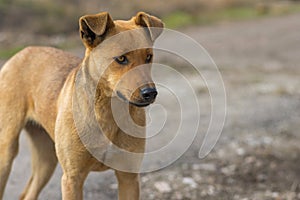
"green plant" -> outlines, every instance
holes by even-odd
[[[7,59],[11,57],[18,52],[24,48],[23,46],[19,46],[17,47],[13,47],[6,49],[0,49],[0,59]]]
[[[163,18],[164,23],[165,23],[167,28],[173,28],[173,29],[181,27],[187,25],[195,23],[195,18],[191,15],[188,13],[180,11],[172,13],[171,14],[164,17]]]

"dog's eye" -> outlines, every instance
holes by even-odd
[[[152,54],[148,54],[146,58],[146,63],[150,63],[152,60],[153,55]]]
[[[122,55],[123,56],[114,57],[114,60],[118,63],[122,65],[124,65],[128,64],[128,60],[126,56]]]

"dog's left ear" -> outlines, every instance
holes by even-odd
[[[148,32],[150,36],[152,41],[155,41],[157,38],[162,32],[164,25],[164,24],[161,20],[154,16],[152,16],[148,14],[143,12],[139,12],[135,17],[135,22],[136,24],[146,28],[148,28]],[[151,29],[152,26],[155,29]]]
[[[105,35],[108,31],[108,30],[113,28],[115,26],[113,21],[111,17],[108,12],[105,12],[94,15],[86,15],[80,18],[79,21],[80,31],[80,35],[83,41],[83,42],[87,48],[93,48],[95,47],[104,40]]]

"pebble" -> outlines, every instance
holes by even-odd
[[[150,179],[148,177],[144,176],[142,178],[141,176],[141,181],[144,183],[148,181]]]
[[[204,197],[205,196],[214,196],[216,194],[215,189],[215,187],[211,185],[207,185],[209,186],[205,189],[202,189],[201,194],[200,192],[200,196]]]
[[[265,136],[263,137],[262,138],[262,142],[267,145],[271,144],[273,141],[273,139],[271,137]]]
[[[207,194],[211,196],[213,196],[215,193],[215,187],[211,185],[208,186]]]
[[[114,190],[118,189],[118,184],[116,183],[114,183],[110,185],[110,188]]]
[[[192,188],[197,188],[197,184],[194,180],[193,178],[189,177],[184,177],[182,181],[184,185],[185,184],[188,185]]]
[[[195,180],[198,182],[202,181],[203,180],[202,176],[198,173],[193,173],[192,176],[194,179]]]
[[[171,188],[169,184],[167,182],[162,181],[154,183],[155,188],[160,192],[162,193],[166,193],[171,192]]]
[[[176,174],[174,173],[169,173],[168,176],[168,180],[170,181],[174,181],[176,177]]]
[[[217,169],[216,165],[212,163],[207,163],[203,164],[194,164],[192,167],[193,170],[197,170],[212,171],[216,171]]]
[[[256,160],[257,159],[253,156],[249,156],[245,158],[245,162],[248,164],[254,163]]]
[[[275,192],[268,190],[265,192],[265,196],[273,198],[278,198],[279,197],[279,193],[277,192]]]
[[[231,165],[221,168],[221,172],[225,175],[228,176],[233,175],[236,169],[236,165]]]
[[[245,155],[246,151],[242,148],[238,148],[236,149],[237,155],[241,156]]]

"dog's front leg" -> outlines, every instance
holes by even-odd
[[[62,198],[64,200],[82,200],[83,198],[83,188],[84,182],[90,170],[89,171],[89,166],[88,161],[85,157],[85,154],[80,153],[82,152],[71,151],[65,154],[64,154],[63,150],[59,149],[58,150],[58,158],[63,170],[63,175],[61,180]]]
[[[140,188],[139,179],[139,175],[140,174],[123,172],[115,170],[115,172],[118,182],[118,199],[121,200],[139,200],[140,198]]]
[[[83,188],[84,182],[90,170],[88,155],[85,151],[84,147],[76,140],[72,140],[72,137],[68,137],[66,140],[62,139],[56,143],[57,152],[58,158],[63,170],[63,175],[61,180],[62,194],[62,200],[83,200]],[[63,144],[61,143],[63,140]]]
[[[82,175],[76,175],[78,176],[71,175],[67,173],[64,173],[62,177],[62,183],[61,181],[62,189],[62,199],[65,200],[82,200],[83,198],[83,186],[85,178],[85,175],[83,178]]]
[[[83,200],[83,188],[84,182],[90,170],[90,155],[86,152],[85,147],[81,144],[80,140],[76,134],[72,134],[69,132],[64,131],[60,132],[57,132],[56,137],[56,141],[55,145],[58,159],[63,171],[63,175],[61,180],[62,198],[64,200]]]

